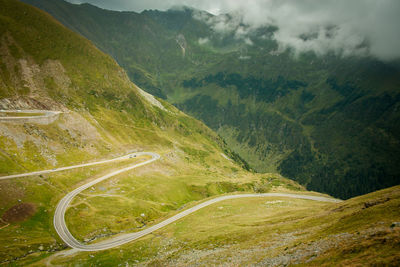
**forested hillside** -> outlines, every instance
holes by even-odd
[[[44,1],[24,0],[47,11],[62,23],[91,40],[101,49],[114,57],[126,70],[131,80],[137,83],[149,92],[161,97],[199,119],[218,132],[234,150],[260,172],[270,172],[277,171],[305,185],[310,189],[329,193],[342,199],[398,184],[400,175],[399,157],[400,153],[400,121],[399,102],[400,75],[398,62],[382,62],[372,57],[344,56],[329,54],[320,57],[310,52],[295,56],[290,50],[280,51],[272,36],[276,28],[266,27],[250,32],[246,38],[238,38],[232,33],[220,34],[208,23],[214,16],[205,12],[186,8],[165,11],[123,12],[107,11],[87,4],[73,5],[63,1]]]

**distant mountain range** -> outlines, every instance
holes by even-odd
[[[65,27],[47,13],[17,0],[0,0],[0,266],[182,266],[249,265],[276,266],[297,264],[311,266],[399,266],[400,222],[400,185],[343,201],[321,193],[308,191],[298,183],[275,173],[250,172],[247,163],[231,150],[220,136],[201,122],[185,114],[163,99],[153,97],[130,81],[127,74],[112,57],[102,52],[90,41]],[[355,62],[332,57],[331,65],[310,55],[295,61],[288,55],[271,51],[262,53],[256,37],[238,40],[233,36],[222,38],[192,16],[211,16],[188,8],[166,12],[123,13],[103,11],[89,5],[74,6],[60,1],[44,1],[72,20],[81,13],[87,21],[87,33],[96,33],[100,39],[118,43],[113,36],[119,31],[118,22],[123,15],[128,26],[143,31],[141,47],[147,53],[132,53],[136,60],[143,60],[130,68],[131,80],[135,74],[170,101],[200,116],[222,134],[261,169],[286,172],[311,187],[318,185],[348,193],[355,191],[352,182],[365,182],[367,176],[382,178],[379,183],[373,180],[358,187],[359,191],[396,183],[396,173],[396,140],[397,93],[395,67],[370,60]],[[343,75],[351,68],[355,75],[370,73],[376,75],[363,82],[347,83],[343,79],[354,80],[352,76]],[[130,48],[127,44],[119,61],[136,62],[128,58]],[[105,20],[101,26],[87,13],[87,9]],[[342,75],[332,76],[334,66],[344,67]],[[341,173],[353,173],[362,175],[340,180]],[[274,43],[260,36],[263,47]],[[193,32],[201,26],[209,36]],[[368,155],[373,158],[376,165],[368,165]],[[324,76],[320,86],[312,80]],[[355,154],[346,158],[338,158],[346,152]],[[187,32],[179,30],[178,25],[187,25]],[[126,30],[119,37],[132,38]],[[318,171],[328,179],[317,180]],[[386,82],[379,88],[373,80]],[[305,64],[310,56],[314,64]],[[185,15],[188,24],[180,23]]]
[[[50,13],[63,24],[93,41],[96,46],[114,57],[127,72],[131,80],[150,93],[166,100],[188,113],[203,121],[222,136],[228,144],[256,170],[262,172],[278,172],[305,185],[309,189],[328,193],[341,198],[347,198],[400,183],[400,70],[398,62],[386,63],[367,57],[342,57],[332,54],[319,57],[310,52],[294,58],[289,50],[281,51],[272,37],[275,27],[265,27],[249,32],[239,38],[234,32],[220,33],[211,23],[219,19],[205,12],[189,8],[183,8],[166,11],[122,12],[104,10],[88,4],[75,5],[61,0],[23,0]],[[234,14],[224,16],[225,23],[236,19]],[[238,24],[242,28],[246,29],[246,25]]]

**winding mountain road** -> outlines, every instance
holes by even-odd
[[[109,173],[77,188],[69,193],[61,199],[56,208],[53,221],[55,229],[63,241],[69,246],[75,250],[80,251],[96,251],[108,249],[116,247],[138,239],[180,219],[203,208],[221,201],[232,199],[262,197],[283,197],[336,203],[342,201],[337,199],[317,196],[299,194],[277,193],[249,194],[241,194],[220,196],[206,201],[183,211],[163,221],[138,232],[130,233],[119,235],[109,239],[92,244],[83,244],[76,239],[69,231],[65,221],[65,214],[74,197],[86,189],[109,178],[144,165],[149,164],[161,158],[159,154],[151,152],[137,152],[112,159],[60,168],[6,176],[0,177],[0,180],[16,178],[37,175],[84,167],[93,165],[102,164],[129,158],[144,156],[151,156],[151,159],[138,163],[123,168]],[[20,111],[24,113],[30,113],[25,111]]]
[[[133,157],[141,153],[132,153],[119,157],[107,160],[105,160],[94,162],[90,162],[88,163],[71,166],[57,168],[46,170],[32,172],[19,174],[3,176],[0,177],[0,180],[17,178],[31,176],[46,174],[56,172],[84,167],[102,164],[118,161],[125,159],[128,159]]]
[[[91,251],[106,249],[126,243],[127,242],[119,243],[114,246],[112,241],[107,242],[107,246],[100,246],[99,248],[97,244],[91,245],[85,245],[81,243],[73,237],[68,228],[65,221],[65,214],[69,205],[74,197],[86,189],[91,187],[96,184],[116,175],[150,163],[159,159],[160,157],[158,154],[150,152],[138,152],[133,154],[137,156],[143,156],[148,155],[152,157],[152,158],[146,161],[129,166],[112,172],[81,186],[70,192],[63,198],[61,200],[57,205],[53,220],[55,229],[63,241],[69,246],[80,250]]]
[[[57,119],[60,114],[65,113],[60,111],[42,110],[0,110],[0,122],[5,122],[24,123],[28,122],[42,124],[49,124],[53,122]],[[8,114],[14,114],[10,116]]]
[[[21,116],[0,116],[0,120],[24,120],[33,118],[48,117],[62,113],[61,111],[40,110],[39,110],[0,110],[0,114],[6,114],[10,113],[19,114],[25,114]],[[30,115],[27,114],[32,114]]]
[[[262,197],[283,197],[301,199],[305,199],[326,202],[338,203],[341,200],[329,198],[298,194],[274,193],[252,194],[243,194],[223,196],[208,200],[193,207],[183,211],[161,222],[141,231],[119,235],[113,238],[89,245],[83,244],[75,239],[68,230],[64,220],[64,215],[68,204],[79,191],[73,195],[70,193],[72,197],[65,197],[66,198],[65,204],[62,200],[57,208],[54,219],[54,223],[57,231],[61,238],[71,247],[77,250],[84,251],[96,251],[110,249],[133,241],[153,232],[203,208],[221,201],[232,199]],[[60,231],[58,227],[62,227]]]
[[[95,251],[113,248],[127,243],[133,241],[153,232],[178,220],[200,209],[221,201],[232,199],[255,197],[284,197],[337,203],[341,201],[336,199],[324,197],[305,195],[297,194],[275,193],[253,194],[243,194],[222,196],[206,201],[179,213],[165,220],[146,229],[137,232],[120,235],[113,238],[96,243],[87,245],[80,242],[70,233],[65,221],[65,214],[74,197],[86,189],[89,188],[98,183],[116,175],[150,163],[159,159],[160,157],[158,154],[150,152],[140,152],[135,154],[138,156],[148,155],[152,157],[150,160],[136,164],[127,167],[110,173],[81,186],[67,194],[58,204],[54,216],[54,226],[61,239],[69,246],[77,250],[86,251]]]

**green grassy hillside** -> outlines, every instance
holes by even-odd
[[[67,29],[42,11],[13,0],[0,0],[0,109],[11,110],[38,109],[63,111],[57,119],[43,123],[11,122],[0,121],[0,176],[71,165],[115,157],[133,151],[151,151],[159,153],[162,158],[154,163],[116,176],[85,190],[74,199],[66,214],[66,223],[75,237],[82,242],[89,243],[146,228],[179,212],[218,195],[247,192],[299,192],[312,195],[322,194],[307,191],[297,183],[272,173],[260,174],[247,171],[246,163],[230,150],[219,136],[200,122],[184,114],[168,103],[145,94],[129,80],[126,74],[113,59],[95,48],[90,42]],[[309,265],[355,264],[398,265],[399,222],[399,186],[335,204],[328,204],[306,200],[282,198],[267,198],[231,200],[212,205],[136,241],[106,251],[70,253],[53,228],[54,209],[64,195],[79,186],[113,171],[146,160],[145,156],[111,163],[49,174],[0,181],[0,264],[7,266],[27,266],[60,265],[64,266],[165,265],[216,265],[220,264],[241,265],[252,263],[266,265],[304,264]],[[295,79],[281,83],[302,86]]]
[[[247,171],[247,165],[240,157],[231,151],[220,137],[202,123],[186,115],[168,103],[146,94],[128,79],[126,74],[113,59],[96,48],[92,43],[63,26],[43,11],[14,0],[0,0],[0,110],[23,110],[30,109],[63,111],[57,119],[45,123],[13,122],[0,121],[0,176],[54,168],[113,158],[134,151],[152,151],[161,155],[161,159],[153,164],[116,176],[85,191],[74,200],[66,215],[66,221],[73,234],[83,243],[129,231],[135,231],[168,217],[180,210],[206,198],[234,192],[305,191],[302,186],[277,174],[257,174]],[[53,228],[53,216],[56,205],[65,194],[77,187],[112,171],[146,159],[139,157],[116,162],[49,174],[5,180],[0,180],[0,265],[25,266],[37,262],[67,248]]]
[[[299,182],[310,189],[328,193],[341,198],[347,198],[398,184],[400,175],[399,159],[400,151],[399,106],[400,70],[398,62],[384,63],[373,58],[345,57],[330,55],[318,57],[311,53],[299,55],[296,59],[290,51],[280,52],[271,36],[276,29],[272,27],[260,29],[248,35],[254,45],[249,45],[232,34],[220,34],[205,23],[197,19],[199,11],[188,9],[165,11],[145,11],[141,13],[106,11],[87,4],[75,5],[59,0],[23,0],[47,11],[68,27],[93,41],[99,48],[113,56],[127,72],[130,78],[150,92],[167,100],[184,111],[201,120],[223,137],[229,145],[255,169],[262,172],[278,172]],[[200,38],[209,42],[200,43]],[[202,16],[213,16],[203,12]]]
[[[249,265],[276,266],[397,266],[400,262],[399,252],[400,231],[399,220],[400,188],[397,186],[335,204],[320,203],[315,201],[280,198],[245,199],[227,201],[208,207],[161,230],[138,241],[111,250],[96,252],[81,252],[76,254],[56,257],[42,261],[38,264],[48,263],[71,266],[77,265],[88,266],[105,266],[122,264],[145,266],[189,266],[232,265],[236,266]]]

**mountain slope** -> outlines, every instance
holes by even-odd
[[[226,193],[257,192],[282,192],[322,196],[318,193],[308,192],[299,185],[276,174],[256,174],[243,170],[244,163],[230,151],[219,137],[207,127],[165,102],[143,92],[129,81],[123,70],[108,56],[99,51],[88,41],[63,27],[48,15],[27,5],[11,0],[0,0],[0,107],[0,176],[72,165],[114,158],[133,151],[152,151],[161,155],[161,159],[146,166],[110,178],[85,190],[74,199],[66,213],[65,221],[73,236],[83,243],[93,243],[147,227],[208,199]],[[252,262],[266,265],[312,260],[314,264],[348,263],[397,264],[398,226],[388,226],[399,219],[399,188],[395,187],[338,204],[332,204],[292,198],[265,198],[233,200],[208,207],[137,241],[107,251],[70,253],[53,228],[53,215],[58,202],[69,192],[111,172],[145,161],[149,156],[139,156],[110,163],[27,177],[0,180],[0,264],[16,266],[70,265],[105,266],[142,264],[146,265],[188,265],[200,262],[207,264],[229,263],[236,264]],[[27,114],[26,109],[36,109],[29,115],[39,117],[46,110],[63,111],[48,120],[20,120]],[[2,117],[9,115],[18,119],[6,121]],[[339,250],[333,245],[343,241]]]
[[[73,5],[63,1],[35,0],[24,0],[47,11],[67,26],[90,39],[100,48],[110,54],[127,70],[129,77],[150,92],[162,97],[205,123],[220,134],[234,150],[259,171],[279,172],[305,185],[310,189],[329,193],[342,199],[398,184],[400,175],[399,159],[400,151],[399,108],[400,68],[398,62],[384,63],[373,58],[345,57],[330,55],[318,57],[311,53],[293,57],[290,51],[278,51],[276,43],[271,37],[275,29],[271,27],[263,28],[249,34],[248,39],[237,39],[233,33],[219,33],[208,23],[213,16],[204,12],[187,8],[165,11],[145,11],[141,13],[106,11],[87,4]],[[235,20],[228,14],[227,19]]]
[[[98,50],[91,42],[66,28],[42,11],[15,0],[0,0],[0,102],[1,116],[26,116],[25,110],[38,110],[30,116],[39,116],[47,110],[60,111],[54,118],[47,120],[0,120],[0,176],[47,170],[115,158],[134,151],[151,151],[161,155],[161,159],[149,165],[116,176],[84,191],[74,199],[65,217],[68,228],[77,239],[83,242],[114,236],[125,231],[132,231],[168,217],[185,206],[208,197],[233,192],[304,191],[298,184],[275,174],[260,175],[245,171],[246,163],[230,150],[219,136],[200,122],[186,115],[171,105],[144,92],[129,80],[126,74],[111,57]],[[0,264],[25,265],[33,263],[66,248],[53,227],[53,217],[57,204],[67,193],[80,186],[114,171],[146,160],[149,156],[140,156],[110,163],[14,179],[0,179]]]
[[[51,261],[52,264],[89,266],[93,265],[106,266],[122,263],[130,265],[172,265],[176,266],[209,265],[252,265],[275,266],[289,265],[312,266],[397,266],[400,261],[398,253],[399,249],[400,230],[399,221],[400,188],[398,186],[351,199],[337,204],[282,198],[264,198],[232,200],[219,203],[193,214],[182,220],[159,231],[154,236],[148,236],[137,242],[125,245],[119,248],[97,252],[84,252],[70,256],[56,258]]]

